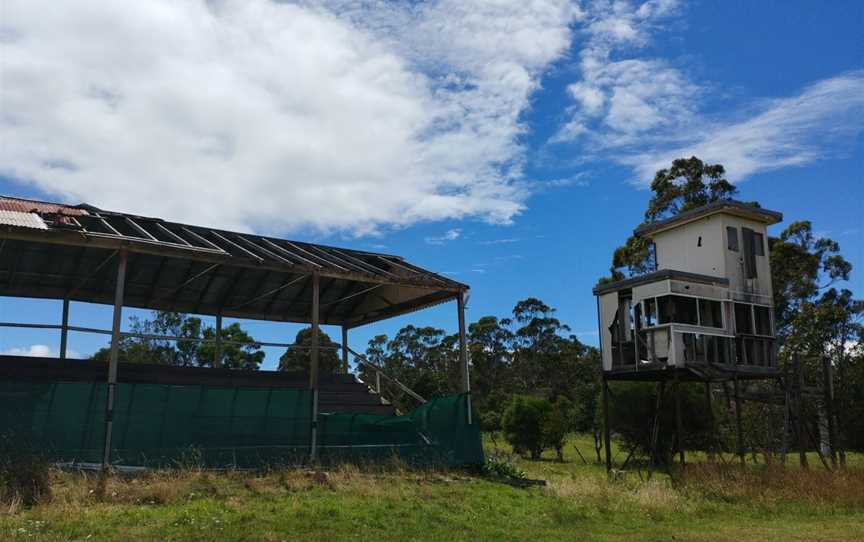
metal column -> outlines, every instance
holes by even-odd
[[[213,366],[215,368],[221,368],[223,356],[222,337],[222,317],[221,313],[216,315],[215,336],[215,342]]]
[[[606,376],[604,371],[602,378],[602,404],[603,414],[604,436],[605,458],[607,474],[610,474],[612,469],[612,459],[610,438],[609,415],[609,402],[608,398],[609,392]]]
[[[745,465],[745,448],[743,435],[742,418],[742,405],[740,395],[738,376],[737,369],[734,375],[733,384],[736,415],[736,421],[737,443],[739,459],[742,467]]]
[[[63,302],[62,311],[61,333],[60,342],[59,358],[65,361],[67,354],[68,332],[69,306],[70,302],[68,298],[64,298]]]
[[[102,468],[105,469],[109,465],[112,440],[113,418],[115,390],[117,379],[117,373],[120,333],[122,321],[122,309],[124,296],[125,278],[127,263],[127,255],[125,251],[120,251],[118,255],[118,263],[112,326],[112,336],[110,348],[109,367],[107,382],[107,395],[105,441],[103,455]]]
[[[684,467],[685,461],[683,426],[683,422],[681,408],[681,385],[677,368],[673,368],[673,374],[675,393],[675,405],[676,427],[676,438],[679,457],[681,467]]]
[[[467,419],[469,426],[472,422],[470,388],[470,383],[468,353],[465,323],[465,293],[463,290],[457,297],[458,332],[459,348],[459,354],[461,373],[461,392],[467,394]]]
[[[349,374],[348,337],[348,328],[344,326],[341,328],[342,342],[342,369],[344,374]]]
[[[311,330],[312,335],[310,349],[310,385],[313,400],[312,411],[311,437],[310,452],[310,460],[313,462],[317,460],[317,430],[318,408],[319,366],[318,368],[319,356],[319,304],[320,278],[318,274],[313,274]]]

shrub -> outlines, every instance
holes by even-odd
[[[556,451],[558,461],[563,462],[563,449],[565,444],[566,436],[572,429],[574,416],[573,413],[574,408],[572,402],[564,396],[560,396],[551,406],[547,411],[542,421],[541,428],[544,447],[549,447]]]
[[[48,462],[28,446],[10,437],[0,437],[0,501],[10,503],[19,503],[25,506],[30,506],[50,500],[51,495],[50,480],[50,466]]]
[[[543,428],[544,420],[552,409],[551,403],[546,399],[530,396],[516,395],[505,411],[502,420],[502,428],[504,432],[505,439],[512,445],[515,452],[521,454],[528,452],[532,459],[539,459],[545,447],[545,442],[543,436]]]

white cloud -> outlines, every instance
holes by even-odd
[[[864,130],[864,72],[853,72],[824,80],[807,87],[797,96],[772,101],[749,119],[703,126],[700,130],[686,134],[693,142],[687,145],[638,152],[622,158],[622,162],[632,166],[641,180],[648,182],[656,170],[667,166],[673,159],[694,155],[711,162],[718,162],[724,165],[731,180],[739,180],[756,173],[805,164],[848,151],[855,136]]]
[[[23,347],[14,347],[1,351],[0,355],[14,356],[41,357],[54,358],[59,357],[59,351],[52,347],[42,344],[34,344]],[[67,350],[67,359],[80,359],[81,355],[77,352],[73,350]]]
[[[797,96],[769,101],[738,114],[733,120],[728,115],[710,118],[700,109],[709,88],[689,79],[683,71],[661,58],[640,58],[640,54],[669,20],[680,12],[680,3],[675,0],[650,0],[639,5],[622,2],[594,1],[586,7],[580,32],[586,36],[586,44],[580,54],[581,78],[567,87],[573,102],[570,116],[549,142],[556,143],[579,142],[586,158],[606,158],[632,167],[639,182],[649,184],[656,170],[668,166],[673,159],[694,155],[708,161],[724,164],[730,179],[738,181],[759,172],[806,164],[848,149],[855,135],[864,129],[864,71],[853,72],[822,80],[802,90]]]
[[[425,243],[432,245],[442,245],[449,241],[453,241],[459,238],[461,235],[462,230],[457,228],[455,229],[451,229],[447,231],[441,236],[433,236],[425,237]]]
[[[591,143],[603,148],[633,142],[646,132],[662,127],[686,125],[692,117],[694,99],[701,93],[701,88],[688,80],[684,74],[662,59],[640,59],[632,56],[649,43],[660,22],[678,12],[679,4],[676,0],[649,1],[636,6],[621,1],[613,2],[597,1],[590,3],[586,9],[581,31],[586,37],[586,44],[580,53],[581,79],[569,85],[567,89],[575,104],[570,118],[552,139],[556,144],[587,137]]]
[[[2,95],[0,172],[73,202],[84,201],[108,208],[233,228],[278,231],[309,227],[363,234],[388,226],[471,216],[494,222],[507,222],[522,209],[526,191],[520,182],[524,149],[517,140],[526,128],[520,120],[545,68],[565,52],[572,38],[569,26],[581,13],[566,0],[512,0],[409,2],[310,1],[278,4],[262,0],[120,2],[10,0],[4,4],[0,48]]]

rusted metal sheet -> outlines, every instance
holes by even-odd
[[[0,197],[0,211],[11,211],[28,213],[49,214],[60,214],[68,216],[81,216],[86,215],[89,213],[84,209],[61,204],[36,201],[5,197]]]

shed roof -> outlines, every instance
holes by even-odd
[[[112,262],[120,250],[128,253],[125,306],[234,317],[307,323],[310,319],[312,275],[320,276],[321,323],[353,327],[448,301],[467,290],[468,286],[421,268],[400,257],[178,223],[161,219],[102,210],[85,204],[73,206],[0,196],[0,210],[15,214],[17,220],[0,220],[0,296],[69,299],[88,302],[112,303],[116,272]]]
[[[686,211],[666,219],[641,225],[634,230],[634,235],[638,237],[647,236],[714,214],[724,213],[749,219],[767,224],[775,224],[783,220],[782,213],[761,208],[754,205],[732,200],[723,200]]]

